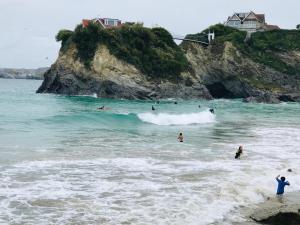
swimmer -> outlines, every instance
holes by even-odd
[[[213,108],[210,108],[209,110],[213,115],[215,113]]]
[[[237,153],[236,151],[235,159],[239,159],[241,155],[242,153],[243,155],[243,147],[241,146],[239,146]]]
[[[183,134],[181,133],[179,134],[177,140],[178,138],[179,142],[183,142]]]
[[[155,111],[156,110],[152,104],[152,110]]]
[[[102,106],[96,109],[103,111],[108,110],[112,109],[111,108],[103,106]]]
[[[173,103],[177,105],[179,103],[176,101]]]

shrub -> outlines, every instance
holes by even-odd
[[[56,36],[56,38],[55,36],[57,42],[62,41],[62,46],[66,45],[65,44],[73,34],[73,31],[67,30],[63,29],[65,30],[60,30]]]
[[[76,44],[78,52],[77,57],[83,62],[85,66],[89,68],[93,59],[98,45],[103,44],[107,46],[111,54],[122,60],[135,66],[150,77],[158,79],[163,78],[173,79],[178,79],[183,71],[188,70],[189,64],[185,56],[180,47],[176,45],[168,31],[162,28],[146,28],[141,24],[126,24],[119,28],[104,29],[97,25],[92,23],[90,23],[85,29],[82,25],[78,25],[72,35],[72,41]]]

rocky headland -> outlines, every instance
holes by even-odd
[[[45,74],[43,83],[37,93],[53,93],[71,95],[87,95],[96,93],[98,97],[111,98],[140,99],[179,98],[185,99],[242,98],[247,102],[263,102],[276,103],[282,101],[300,101],[300,31],[294,30],[285,30],[261,32],[255,33],[248,39],[246,33],[235,29],[218,25],[211,27],[216,33],[216,39],[208,46],[202,45],[198,43],[184,42],[179,46],[175,44],[170,34],[162,28],[146,28],[138,24],[124,26],[120,28],[108,29],[102,29],[92,24],[85,28],[80,25],[73,31],[61,30],[57,36],[57,40],[63,43],[57,60]],[[194,34],[187,37],[197,40],[203,40],[203,34]]]

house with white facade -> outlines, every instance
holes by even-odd
[[[270,25],[266,23],[264,14],[257,14],[252,11],[248,12],[234,13],[231,17],[230,15],[225,23],[226,26],[229,26],[246,32],[251,33],[259,31],[263,31],[281,29],[276,25]]]
[[[96,18],[92,19],[83,19],[82,21],[83,27],[89,26],[87,25],[92,22],[93,23],[97,24],[102,27],[105,28],[109,28],[118,27],[122,26],[122,21],[118,19],[106,18]]]

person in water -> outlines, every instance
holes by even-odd
[[[105,106],[102,106],[97,109],[99,110],[104,110],[105,108]]]
[[[177,140],[178,138],[179,142],[183,142],[183,134],[181,133],[179,134]]]
[[[235,158],[235,159],[239,159],[241,155],[243,152],[243,147],[241,146],[240,145],[236,153]]]
[[[152,110],[155,111],[156,110],[152,104]]]
[[[276,178],[277,182],[278,182],[277,193],[278,196],[282,196],[284,193],[284,189],[286,185],[290,185],[291,184],[287,181],[285,181],[286,179],[285,177],[281,177],[279,180],[280,175],[279,174]]]
[[[210,108],[209,110],[213,115],[215,113],[213,108]]]

